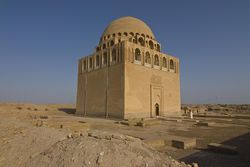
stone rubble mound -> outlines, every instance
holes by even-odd
[[[96,166],[113,167],[129,167],[133,166],[152,167],[191,167],[191,165],[179,162],[168,156],[157,151],[146,144],[139,139],[130,136],[105,132],[97,131],[91,131],[79,133],[69,134],[64,138],[59,141],[46,150],[35,156],[24,166],[30,167],[39,166],[58,167],[56,166],[73,167]]]

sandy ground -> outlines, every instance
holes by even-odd
[[[120,125],[113,120],[77,117],[72,114],[73,109],[73,105],[45,105],[23,104],[0,104],[0,166],[7,166],[11,167],[22,166],[32,167],[37,166],[52,166],[50,167],[63,166],[67,167],[76,166],[108,166],[112,167],[121,166],[134,166],[179,167],[186,167],[186,163],[180,163],[164,153],[158,151],[144,143],[141,139],[126,135],[122,135],[118,129]],[[125,130],[128,127],[124,126]]]
[[[99,118],[81,117],[74,115],[74,106],[69,104],[61,105],[57,104],[45,105],[0,103],[0,166],[34,166],[34,164],[41,164],[38,166],[49,166],[49,164],[55,166],[113,166],[117,166],[116,162],[120,162],[126,166],[162,166],[172,164],[172,166],[185,166],[185,164],[174,161],[171,157],[190,164],[196,162],[201,166],[205,166],[212,167],[216,166],[227,167],[248,167],[250,163],[250,119],[205,118],[207,117],[196,118],[202,121],[211,122],[215,123],[208,127],[200,127],[195,125],[195,122],[184,119],[178,122],[176,118],[166,119],[154,119],[152,124],[145,127],[135,126],[129,126],[119,123],[121,120]],[[158,151],[146,145],[143,141],[150,139],[171,137],[172,135],[186,137],[193,137],[197,138],[197,148],[185,150],[167,147],[156,148]],[[85,134],[92,131],[105,132],[112,139],[112,134],[121,134],[125,136],[134,136],[136,142],[123,139],[121,143],[115,143],[111,140],[104,138],[91,137],[87,135],[66,138],[70,134],[77,134],[81,133]],[[207,144],[212,142],[221,143],[234,146],[237,146],[238,155],[230,155],[212,152],[207,149]],[[109,153],[110,148],[115,155],[121,155],[113,159],[108,158],[115,156]],[[123,153],[125,152],[131,156],[126,159]],[[104,155],[100,164],[97,158]],[[99,144],[95,149],[89,147],[96,144]],[[81,157],[89,157],[86,155],[92,155],[88,158],[78,158]],[[96,148],[103,148],[101,150]]]

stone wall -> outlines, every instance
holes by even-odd
[[[167,71],[162,70],[161,63],[159,67],[155,68],[151,66],[145,66],[143,59],[143,48],[141,48],[136,45],[132,45],[128,43],[126,49],[127,49],[126,53],[125,72],[125,118],[146,117],[156,116],[155,109],[155,103],[159,104],[159,115],[180,115],[180,89],[179,66],[178,68],[179,60],[173,57],[177,65],[175,70],[171,72],[168,68]],[[142,50],[142,55],[141,62],[134,62],[134,55],[133,51],[135,47]],[[162,55],[162,53],[158,53],[158,55]]]
[[[124,85],[124,64],[115,64],[105,68],[92,71],[78,75],[77,105],[77,109],[76,114],[103,117],[114,117],[123,118],[124,104],[124,89],[123,91]]]

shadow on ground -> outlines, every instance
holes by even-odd
[[[234,155],[230,155],[219,153],[211,152],[211,151],[207,149],[201,150],[198,152],[192,154],[180,159],[180,160],[189,163],[196,162],[200,165],[198,166],[213,167],[249,167],[250,163],[250,134],[249,132],[247,133],[242,135],[223,142],[221,143],[224,144],[238,147],[237,148],[238,154]]]
[[[75,114],[76,110],[75,108],[60,108],[57,110],[62,111],[68,114]]]

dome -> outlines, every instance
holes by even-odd
[[[135,34],[137,33],[142,34],[146,35],[144,36],[148,36],[151,38],[155,39],[155,37],[152,31],[147,24],[142,21],[139,19],[132,17],[128,16],[126,17],[122,17],[115,20],[110,23],[105,30],[102,35],[102,39],[105,36],[119,33],[123,33],[125,32],[129,34],[131,32]]]

